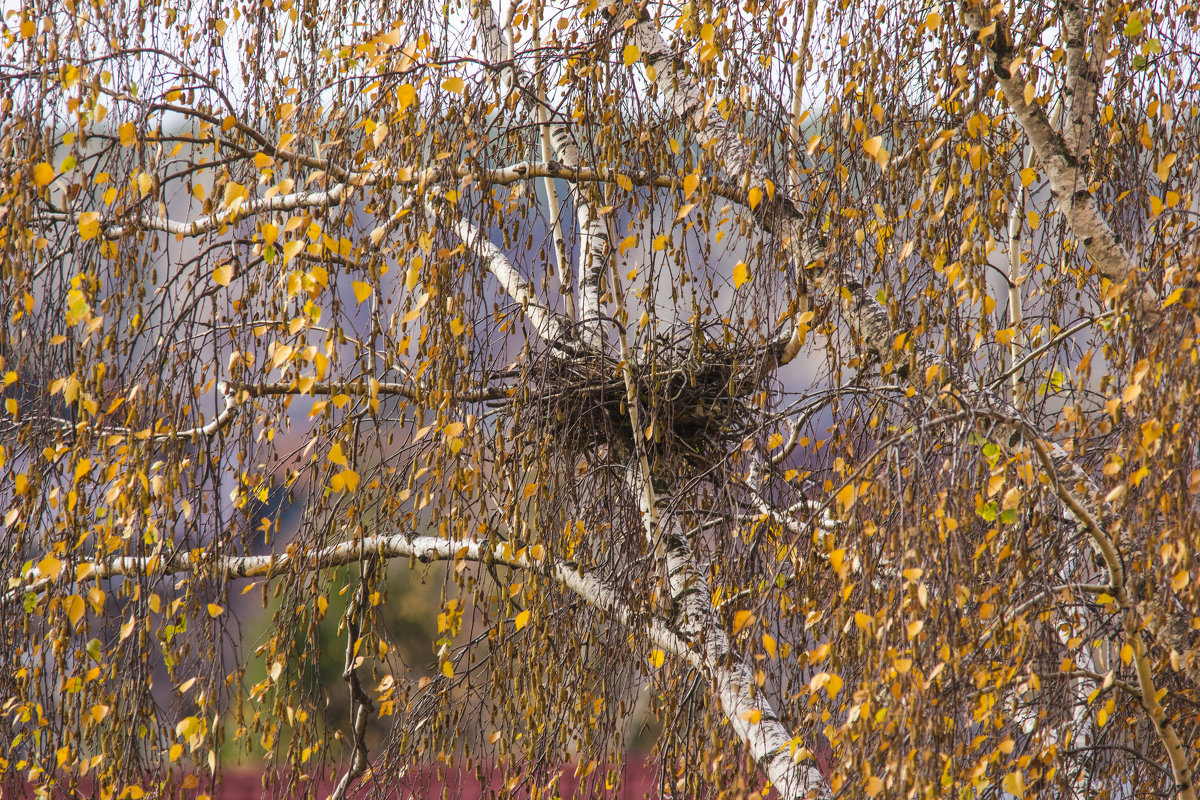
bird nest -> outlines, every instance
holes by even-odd
[[[694,466],[707,466],[721,459],[754,432],[754,423],[758,416],[753,402],[763,355],[761,347],[719,346],[707,339],[694,346],[690,340],[674,343],[660,340],[641,350],[629,366],[637,408],[638,431],[634,430],[624,363],[606,355],[590,354],[569,358],[547,356],[531,362],[514,402],[518,412],[517,427],[535,440],[547,440],[558,451],[592,453],[599,449],[622,461],[635,454],[635,437],[640,437],[651,457],[674,463],[685,461]]]

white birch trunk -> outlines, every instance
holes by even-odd
[[[758,766],[786,800],[810,796],[830,797],[827,785],[798,737],[794,737],[781,723],[771,705],[758,689],[754,674],[749,665],[738,655],[716,616],[708,583],[697,567],[683,530],[674,514],[656,503],[652,486],[637,466],[627,470],[627,484],[631,493],[637,497],[648,532],[653,531],[652,547],[660,547],[664,555],[669,590],[676,609],[676,631],[700,654],[704,668],[731,728],[753,756]]]

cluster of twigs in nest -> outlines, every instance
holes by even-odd
[[[522,388],[514,399],[518,410],[518,428],[536,437],[550,437],[556,449],[592,453],[598,446],[622,461],[634,453],[634,436],[641,436],[651,456],[671,462],[683,460],[702,468],[723,458],[752,432],[757,415],[752,401],[760,376],[761,349],[736,343],[721,345],[706,337],[695,335],[673,340],[661,337],[639,349],[630,366],[637,402],[639,431],[634,431],[624,368],[619,359],[595,352],[567,359],[547,355],[529,363]]]

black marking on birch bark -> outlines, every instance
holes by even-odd
[[[791,749],[791,742],[785,742],[785,743],[768,751],[756,760],[756,765],[761,771],[765,771],[765,766]],[[814,757],[810,755],[795,763],[803,763],[807,762],[816,763]],[[771,717],[775,721],[779,721],[777,717]],[[764,715],[763,719],[769,719]]]

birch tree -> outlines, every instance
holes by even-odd
[[[564,764],[590,797],[619,785],[635,723],[650,733],[662,797],[1195,797],[1200,449],[1197,187],[1200,147],[1197,11],[1192,5],[1064,0],[989,5],[707,0],[682,4],[265,0],[197,8],[164,0],[54,4],[26,1],[4,12],[0,192],[3,553],[0,772],[9,791],[95,790],[102,798],[218,791],[222,769],[244,761],[268,764],[264,793],[409,796],[418,774],[500,775],[502,796],[559,796]],[[436,637],[418,662],[399,656],[388,574],[441,583]],[[315,685],[319,625],[336,614],[342,684]],[[274,616],[262,638],[246,636],[259,600]],[[342,724],[327,709],[335,696],[350,709]]]

